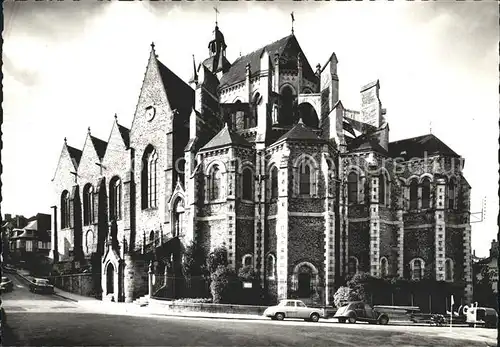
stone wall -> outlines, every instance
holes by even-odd
[[[404,236],[404,261],[405,265],[415,258],[420,258],[424,260],[425,264],[425,269],[424,276],[434,276],[435,270],[435,234],[433,228],[416,228],[414,229],[405,229]]]
[[[254,254],[254,220],[237,220],[236,229],[236,251],[235,249],[236,257],[236,266],[238,269],[241,265],[242,257],[246,254]]]
[[[370,261],[369,257],[370,251],[370,229],[369,222],[350,222],[348,226],[349,230],[348,233],[348,255],[356,257],[358,261],[358,271],[369,272],[370,270]]]
[[[125,256],[124,279],[124,294],[126,302],[132,302],[134,299],[147,294],[148,292],[148,262],[143,257],[139,255],[135,255],[127,254]]]
[[[91,274],[69,274],[71,275],[52,276],[51,281],[55,287],[59,288],[68,292],[84,296],[93,297],[97,294],[96,292],[93,275]]]
[[[302,261],[307,261],[315,265],[318,271],[322,271],[324,266],[324,218],[306,217],[300,217],[290,216],[289,219],[288,242],[288,257],[289,273],[292,273],[295,266]]]

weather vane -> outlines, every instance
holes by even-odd
[[[217,27],[218,23],[218,19],[217,14],[218,16],[219,12],[217,8],[218,7],[214,7],[216,19],[216,20],[215,22]]]
[[[294,12],[291,12],[292,26],[292,34],[294,34],[294,20],[295,22],[294,16]]]

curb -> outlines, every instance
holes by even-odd
[[[67,300],[74,302],[78,302],[77,303],[80,301],[72,298],[70,298],[55,292],[52,294],[56,296],[64,299]]]

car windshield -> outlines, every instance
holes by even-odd
[[[48,284],[48,280],[44,279],[38,279],[36,282],[40,284]]]
[[[297,306],[300,307],[306,307],[304,303],[300,301],[297,301]]]

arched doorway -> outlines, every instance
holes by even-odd
[[[302,265],[299,269],[298,278],[298,282],[297,291],[298,297],[302,298],[306,298],[310,296],[311,294],[311,285],[312,275],[310,267],[306,265]]]
[[[106,294],[113,294],[114,292],[114,271],[115,273],[114,266],[111,264],[113,263],[109,263],[106,270]]]

